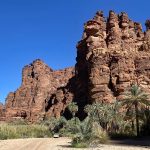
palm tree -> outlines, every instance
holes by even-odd
[[[125,97],[123,101],[122,100],[122,105],[127,107],[127,109],[134,109],[136,122],[136,129],[137,135],[138,137],[140,133],[139,118],[139,110],[141,106],[146,106],[150,105],[149,96],[141,90],[139,86],[135,85],[132,85],[129,91],[127,92]]]
[[[94,103],[91,105],[86,105],[84,109],[84,110],[88,115],[89,119],[90,117],[91,122],[98,122],[100,126],[101,124],[101,127],[104,122],[103,116],[102,113],[103,109],[102,111],[102,104],[100,103],[94,102],[96,103]],[[105,120],[106,122],[106,119]]]
[[[134,133],[135,131],[135,119],[134,119],[136,115],[134,109],[133,109],[129,107],[127,110],[125,118],[126,121],[127,119],[129,123],[131,123],[132,132]],[[133,107],[133,106],[132,105],[132,107]]]
[[[88,106],[87,104],[84,108],[84,113],[85,111],[88,115],[89,117],[93,112],[93,105],[88,104]]]
[[[77,123],[76,126],[77,130],[76,128],[76,133],[73,139],[72,144],[75,145],[79,143],[81,143],[85,145],[86,147],[91,145],[91,147],[94,143],[94,147],[95,146],[100,143],[104,143],[107,142],[108,138],[108,137],[107,133],[103,131],[100,125],[96,122],[91,122],[91,118],[88,116],[82,121]]]
[[[107,130],[109,125],[109,127],[110,127],[112,123],[112,122],[114,119],[115,116],[116,118],[116,113],[117,115],[115,108],[116,110],[115,106],[116,108],[116,103],[115,105],[106,103],[100,103],[102,102],[96,103],[98,102],[94,103],[91,105],[86,105],[86,106],[84,110],[88,115],[90,118],[92,122],[96,122],[95,121],[99,123],[99,125],[101,125],[104,130]]]
[[[75,118],[75,124],[76,122],[76,114],[78,111],[78,106],[76,102],[71,102],[68,106],[68,108],[72,114],[73,118]]]
[[[125,124],[124,118],[125,114],[122,110],[121,112],[121,103],[117,101],[115,102],[110,104],[109,107],[108,114],[109,112],[109,119],[108,117],[109,121],[109,127],[111,132],[115,132],[116,133],[118,131],[122,130],[123,128],[122,124]]]
[[[98,120],[97,119],[97,104],[93,104],[91,105],[89,104],[84,107],[84,111],[88,114],[89,119],[90,117],[91,122]]]

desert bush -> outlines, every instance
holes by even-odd
[[[103,130],[100,125],[96,122],[92,122],[88,116],[87,118],[78,124],[77,125],[76,133],[73,138],[72,142],[72,146],[78,148],[90,147],[94,147],[101,143],[107,143],[109,138],[106,132],[104,131]]]
[[[61,128],[59,132],[61,136],[66,137],[73,137],[78,131],[79,133],[79,126],[81,122],[79,119],[80,118],[75,117],[77,118],[72,118],[72,119],[67,121],[64,125],[63,128]]]
[[[80,141],[80,137],[76,136],[75,138],[74,136],[72,143],[72,147],[77,148],[87,148],[88,146],[87,142],[85,143],[84,141]]]
[[[67,125],[67,120],[63,117],[58,118],[52,117],[52,118],[45,120],[39,124],[49,127],[48,128],[49,130],[52,134],[59,133],[60,129],[62,129],[63,128],[66,123]]]
[[[8,124],[13,125],[28,125],[28,122],[27,121],[23,119],[18,119],[20,120],[16,120],[9,122],[8,123]]]
[[[109,138],[106,132],[107,131],[105,131],[100,127],[102,126],[98,126],[100,125],[96,122],[95,121],[92,125],[92,131],[90,139],[91,139],[91,144],[95,144],[94,145],[101,143],[103,144],[108,142]]]
[[[1,140],[8,139],[12,139],[27,138],[36,138],[51,137],[51,134],[49,130],[48,131],[48,127],[41,125],[17,125],[5,124],[1,124],[0,127],[0,138]]]

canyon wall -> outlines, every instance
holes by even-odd
[[[6,120],[18,118],[23,118],[32,121],[42,120],[47,117],[59,117],[63,115],[68,118],[69,113],[65,107],[72,101],[76,101],[79,107],[79,111],[77,115],[83,119],[85,114],[83,110],[85,105],[95,102],[108,102],[110,103],[117,100],[121,100],[124,92],[133,84],[137,84],[146,92],[150,93],[150,20],[145,21],[146,31],[143,33],[141,24],[131,20],[126,13],[117,14],[113,11],[109,11],[109,18],[105,18],[102,11],[98,11],[93,19],[84,24],[84,32],[82,38],[77,45],[77,55],[75,68],[72,67],[61,70],[55,71],[49,68],[45,63],[40,60],[36,60],[31,64],[24,67],[22,75],[22,85],[15,92],[9,93],[6,100],[5,111],[2,115],[6,117]],[[2,107],[0,107],[0,112],[2,112]]]
[[[79,82],[84,89],[83,94],[89,103],[92,103],[96,101],[112,102],[118,99],[121,99],[124,91],[128,89],[132,84],[138,84],[145,92],[150,92],[150,21],[146,20],[146,32],[143,32],[141,24],[130,20],[127,14],[123,12],[121,14],[117,14],[113,11],[109,11],[109,16],[106,20],[102,11],[98,11],[92,20],[88,21],[84,26],[84,31],[82,39],[77,46],[77,53],[76,76],[79,78],[80,82]]]
[[[6,100],[6,119],[9,120],[12,118],[15,119],[23,118],[33,122],[37,120],[42,120],[46,117],[50,117],[52,116],[59,117],[60,115],[64,110],[68,100],[69,102],[69,95],[66,101],[67,102],[63,101],[65,94],[67,97],[67,87],[65,91],[61,90],[68,85],[69,79],[73,77],[74,75],[74,68],[67,68],[63,70],[55,71],[54,71],[50,68],[42,61],[38,59],[33,62],[33,63],[29,65],[24,67],[22,73],[22,84],[20,88],[14,92],[9,93]],[[53,98],[55,94],[56,98]],[[52,103],[51,107],[50,103]]]

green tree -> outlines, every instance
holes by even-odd
[[[76,122],[76,114],[78,111],[78,106],[76,102],[71,102],[68,106],[68,108],[72,114],[73,118],[75,118],[75,124]]]
[[[135,113],[136,127],[137,136],[139,136],[140,132],[139,117],[139,111],[141,107],[142,106],[146,106],[150,105],[149,97],[148,94],[144,93],[139,86],[135,85],[132,85],[129,91],[127,91],[126,95],[125,93],[125,97],[122,101],[122,105],[127,107],[127,109],[133,109]]]
[[[107,119],[105,115],[107,115],[109,113],[106,113],[106,108],[105,110],[104,104],[96,102],[96,103],[91,104],[93,105],[86,105],[84,109],[84,110],[88,115],[89,119],[90,117],[91,122],[98,122],[100,126],[101,125],[103,128],[104,129],[106,127]],[[105,120],[104,117],[104,115],[105,116]]]
[[[91,119],[88,117],[86,117],[83,121],[79,122],[78,123],[76,126],[77,130],[76,128],[76,133],[73,139],[72,143],[73,147],[79,148],[80,146],[80,148],[92,146],[92,145],[96,146],[98,144],[102,143],[106,143],[108,140],[109,139],[107,134],[106,132],[102,130],[101,126],[96,122],[91,122]]]
[[[91,119],[91,121],[95,121],[99,123],[102,127],[105,130],[109,130],[107,129],[113,130],[117,130],[116,128],[118,125],[120,121],[123,117],[122,118],[122,114],[123,113],[119,112],[120,106],[120,104],[116,102],[111,104],[109,103],[93,103],[95,104],[85,106],[85,109],[84,110],[88,115]]]
[[[134,109],[131,109],[130,106],[127,110],[126,114],[125,119],[126,120],[130,123],[131,123],[132,133],[133,135],[135,131],[135,117],[136,115]],[[133,105],[132,107],[134,107]]]

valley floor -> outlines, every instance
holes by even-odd
[[[34,139],[26,139],[8,140],[3,140],[5,141],[0,140],[0,150],[75,150],[75,148],[71,148],[70,146],[71,140],[68,138],[60,138],[56,139],[52,138],[36,139],[32,138]],[[100,145],[99,147],[95,148],[90,148],[86,150],[150,150],[150,147],[143,146],[134,146],[120,145],[116,145],[114,141],[112,145]],[[87,149],[83,149],[81,150],[85,150]],[[81,149],[76,149],[79,150]]]

